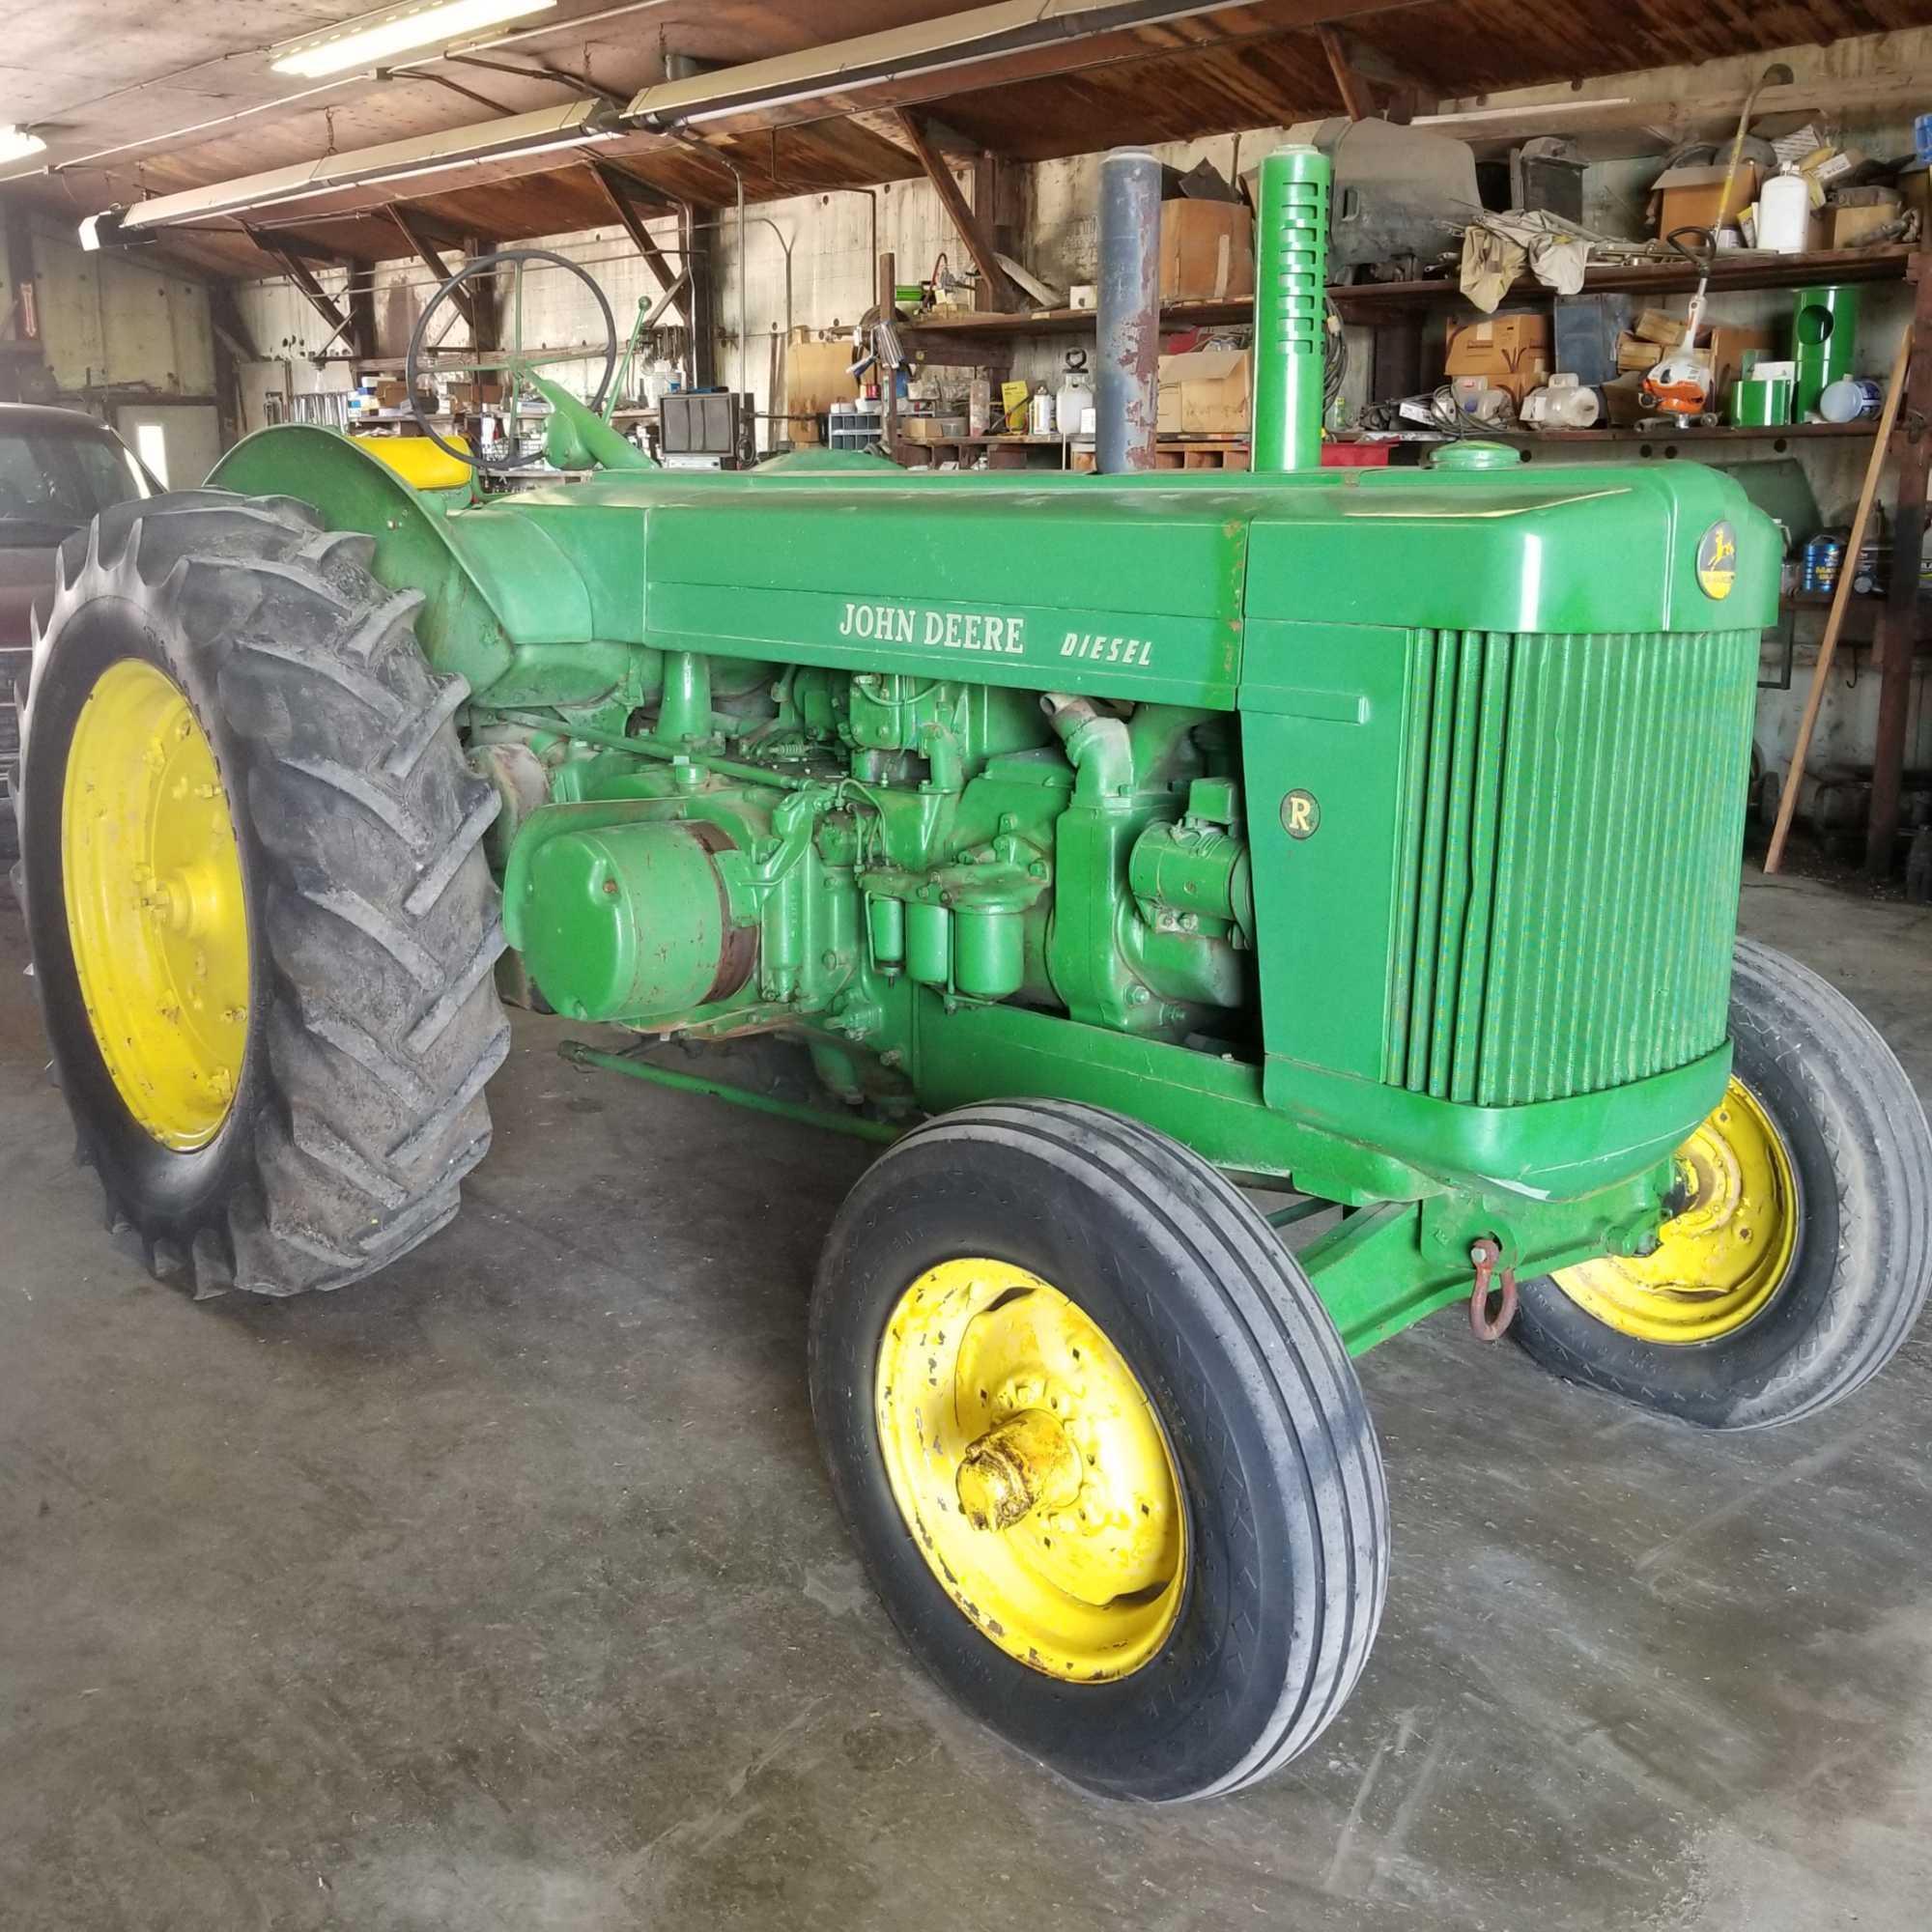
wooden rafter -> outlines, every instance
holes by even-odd
[[[1000,264],[990,225],[969,204],[944,156],[939,151],[924,117],[907,109],[895,109],[895,117],[908,145],[916,155],[979,270],[981,285],[999,309],[1009,309],[1018,305],[1009,278]]]
[[[1350,120],[1357,122],[1373,117],[1377,111],[1375,97],[1370,84],[1355,69],[1340,35],[1334,27],[1325,24],[1318,27],[1316,31]]]
[[[449,281],[450,274],[438,245],[437,238],[418,213],[402,204],[389,204],[386,211],[410,246],[424,266],[441,282]],[[452,298],[469,330],[472,343],[477,341],[478,311],[470,287],[460,286],[452,292]]]
[[[685,273],[673,267],[646,227],[639,203],[662,207],[666,213],[675,212],[672,206],[653,197],[652,192],[629,174],[606,162],[590,159],[584,163],[599,185],[618,219],[657,283],[661,296],[674,298],[681,283],[686,283]],[[680,321],[690,321],[689,296],[679,307]]]
[[[284,237],[270,237],[262,231],[244,224],[244,230],[255,246],[274,260],[322,319],[330,326],[330,333],[321,347],[326,352],[336,338],[352,333],[352,317],[320,284],[303,256],[314,252],[304,247],[288,245]]]

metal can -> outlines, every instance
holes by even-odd
[[[1843,563],[1845,547],[1843,539],[1835,532],[1819,532],[1806,542],[1804,553],[1802,586],[1807,592],[1821,593],[1834,590]]]

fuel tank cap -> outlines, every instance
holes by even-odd
[[[1509,445],[1488,440],[1465,439],[1449,442],[1437,448],[1430,458],[1429,467],[1435,469],[1488,470],[1518,467],[1521,460],[1521,452]]]

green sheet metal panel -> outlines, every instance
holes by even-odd
[[[1245,610],[1248,617],[1477,631],[1590,633],[1722,629],[1776,620],[1780,539],[1734,481],[1699,465],[1688,465],[1461,472],[1430,469],[1357,471],[1328,489],[1267,492],[1255,503]],[[1706,534],[1726,526],[1736,550],[1730,593],[1714,598],[1699,583],[1698,556]],[[1250,663],[1245,676],[1271,682],[1273,667]]]
[[[1406,797],[1386,1010],[1383,1079],[1417,1093],[1478,1105],[1511,1105],[1599,1090],[1680,1066],[1717,1048],[1726,1036],[1728,955],[1747,791],[1756,631],[1570,637],[1464,632],[1417,632],[1412,642]]]

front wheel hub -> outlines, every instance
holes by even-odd
[[[1703,1343],[1739,1330],[1766,1308],[1789,1274],[1797,1246],[1799,1205],[1794,1169],[1783,1137],[1757,1096],[1734,1076],[1721,1102],[1676,1153],[1681,1209],[1662,1227],[1645,1253],[1607,1257],[1559,1271],[1552,1277],[1565,1293],[1605,1323],[1638,1340],[1670,1344]]]
[[[1035,1508],[1058,1509],[1073,1502],[1081,1487],[1081,1453],[1050,1411],[1035,1408],[1013,1414],[979,1437],[962,1456],[955,1487],[960,1505],[977,1530],[1005,1530],[1019,1522]]]
[[[1069,1682],[1101,1682],[1127,1676],[1154,1658],[1176,1624],[1185,1592],[1189,1548],[1180,1482],[1166,1435],[1142,1384],[1115,1345],[1080,1306],[1048,1282],[1009,1264],[971,1257],[939,1264],[910,1283],[888,1319],[876,1361],[875,1412],[884,1462],[900,1516],[936,1581],[984,1636],[1030,1668]]]

